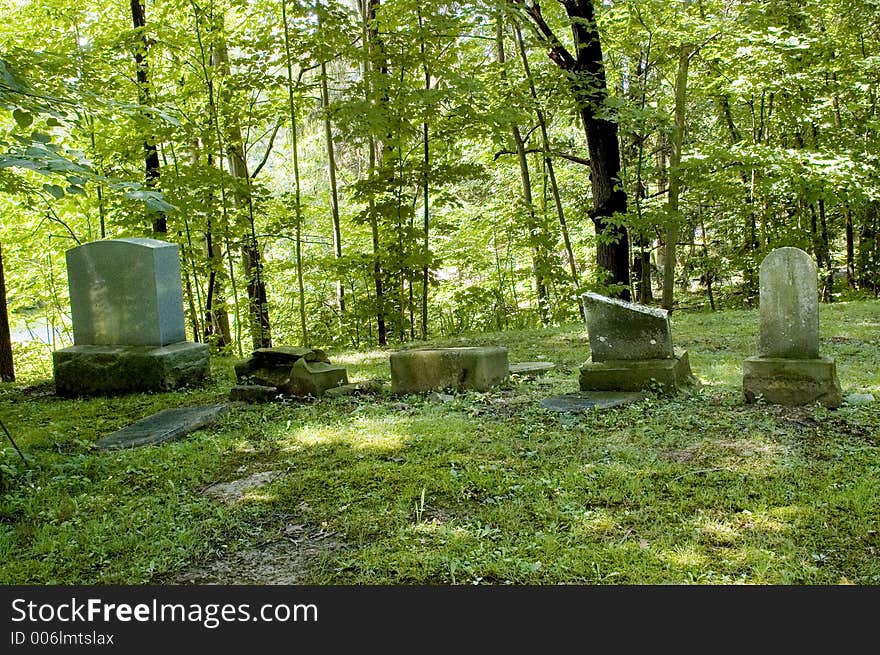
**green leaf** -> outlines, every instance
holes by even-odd
[[[30,126],[33,122],[33,116],[27,112],[17,108],[13,112],[13,116],[20,128],[24,129]]]
[[[166,202],[161,193],[142,189],[130,190],[125,192],[125,198],[142,202],[150,209],[160,212],[168,212],[177,208]]]
[[[57,185],[49,184],[48,183],[43,185],[43,189],[57,199],[60,199],[64,197],[65,193],[64,189]]]

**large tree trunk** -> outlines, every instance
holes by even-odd
[[[10,329],[8,315],[8,309],[6,297],[5,277],[2,254],[2,245],[0,245],[0,381],[7,382],[11,382],[15,380]]]
[[[151,99],[147,58],[148,46],[148,41],[144,32],[146,21],[144,7],[140,0],[131,0],[130,4],[134,29],[138,30],[137,39],[138,43],[134,55],[136,67],[136,77],[140,104],[148,108],[151,103]],[[158,151],[154,139],[148,136],[144,141],[145,169],[145,183],[148,188],[154,189],[158,186],[160,175],[160,165]],[[155,233],[167,233],[166,216],[161,212],[153,212],[152,228]]]
[[[574,45],[574,55],[566,49],[544,20],[539,4],[534,2],[527,5],[521,0],[511,0],[515,4],[524,6],[530,18],[550,48],[549,57],[560,67],[570,74],[573,94],[584,128],[590,156],[593,208],[590,214],[597,235],[596,262],[605,283],[617,286],[614,294],[626,300],[630,299],[629,239],[627,230],[622,221],[627,211],[627,196],[620,179],[621,164],[617,124],[604,118],[608,94],[602,52],[592,0],[560,0],[569,16]]]

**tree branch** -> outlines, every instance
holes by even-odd
[[[276,122],[276,124],[270,138],[266,151],[262,160],[251,175],[251,179],[255,179],[257,175],[266,164],[273,147],[274,141],[277,134],[283,121]]]
[[[543,17],[540,6],[537,2],[527,4],[522,0],[509,0],[512,4],[522,7],[542,40],[549,49],[548,57],[564,70],[572,70],[575,66],[576,60],[552,30]]]
[[[545,153],[543,149],[537,148],[533,148],[523,151],[527,154],[545,154],[551,158],[556,157],[563,159],[589,167],[592,166],[591,161],[575,155],[561,152],[553,152]],[[503,155],[518,155],[517,151],[511,150],[500,150],[495,153],[493,160],[496,161]]]

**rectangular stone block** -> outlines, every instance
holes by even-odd
[[[178,245],[154,239],[130,238],[96,241],[68,250],[66,256],[72,318],[75,345],[134,345],[161,346],[186,340],[185,332]]]
[[[591,292],[582,295],[587,314],[587,321],[592,361],[673,359],[674,352],[667,310],[646,306],[610,298]]]
[[[743,362],[743,391],[747,403],[754,403],[760,398],[768,403],[797,406],[819,403],[830,408],[838,407],[842,402],[842,391],[837,377],[835,361],[829,357],[806,359],[776,358],[755,356],[748,358]]]
[[[466,390],[488,390],[509,376],[508,349],[503,347],[461,347],[454,348],[420,349],[395,352],[390,355],[392,393],[420,393],[435,390],[447,389]]]
[[[65,396],[107,395],[146,391],[164,391],[200,382],[209,376],[209,348],[205,343],[181,342],[161,347],[143,346],[76,345],[53,352],[53,364],[56,393]]]
[[[580,369],[579,386],[581,391],[603,390],[608,391],[638,391],[649,390],[658,385],[666,392],[674,392],[686,385],[693,383],[694,379],[690,368],[687,350],[676,350],[674,358],[668,359],[625,360],[608,360],[600,362],[585,362]]]

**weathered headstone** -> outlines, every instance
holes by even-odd
[[[56,392],[62,395],[94,395],[172,389],[204,379],[209,373],[209,350],[207,345],[186,341],[185,333],[178,245],[154,239],[130,238],[91,242],[67,251],[66,255],[74,338],[74,345],[52,353]]]
[[[673,391],[693,381],[687,351],[674,349],[667,311],[607,297],[588,291],[582,296],[587,313],[587,321],[591,352],[591,361],[584,363],[580,370],[579,384],[581,391],[640,391],[657,386],[665,391]]]
[[[743,366],[743,389],[746,401],[750,403],[760,398],[767,402],[786,405],[804,405],[818,402],[828,407],[838,407],[842,401],[842,393],[837,377],[834,359],[819,356],[819,339],[817,267],[805,251],[792,247],[782,247],[774,250],[766,256],[760,267],[760,322],[759,355],[746,359]]]
[[[67,251],[66,256],[74,339],[74,345],[137,345],[160,346],[185,341],[183,304],[177,244],[146,238],[131,238],[91,242]]]
[[[418,349],[394,352],[390,356],[392,393],[420,393],[444,389],[467,390],[488,390],[509,376],[508,350],[504,347],[468,347],[425,349]]]
[[[216,405],[165,409],[113,433],[95,442],[98,449],[121,449],[156,444],[180,438],[211,423],[228,410],[229,406],[225,403]]]

